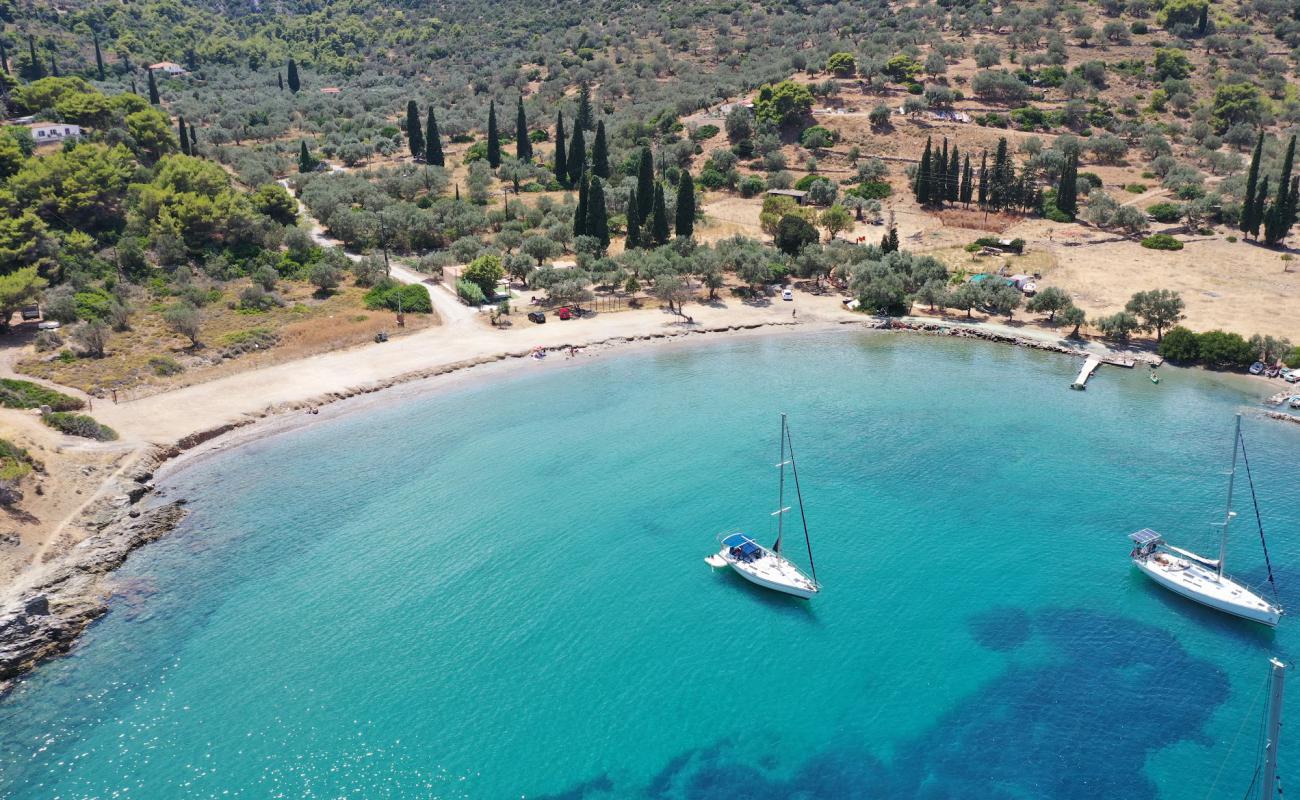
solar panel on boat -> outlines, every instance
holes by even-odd
[[[1158,532],[1148,528],[1149,529],[1143,529],[1137,532],[1130,534],[1129,538],[1139,545],[1144,545],[1163,538]]]

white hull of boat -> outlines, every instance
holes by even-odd
[[[1158,553],[1150,557],[1133,559],[1133,563],[1159,585],[1205,606],[1272,627],[1278,624],[1281,613],[1278,608],[1229,578],[1220,576],[1214,571],[1194,562],[1164,553]]]
[[[765,550],[763,556],[753,561],[737,561],[725,550],[705,560],[714,566],[719,559],[748,581],[765,588],[803,598],[810,598],[819,591],[819,586],[804,574],[792,563],[785,559]]]

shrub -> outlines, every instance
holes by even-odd
[[[1183,217],[1183,208],[1180,204],[1167,202],[1159,202],[1147,208],[1147,214],[1157,221],[1163,223],[1170,224],[1178,222]]]
[[[1147,191],[1148,188],[1146,184],[1140,183],[1129,183],[1124,186],[1125,191],[1135,194],[1141,194]]]
[[[55,411],[42,416],[42,421],[48,426],[66,434],[101,441],[110,441],[115,440],[119,437],[114,430],[99,423],[90,416],[68,412]]]
[[[184,366],[169,356],[156,356],[149,359],[148,365],[155,375],[164,377],[179,374],[184,371]]]
[[[763,192],[765,186],[765,182],[761,177],[754,175],[749,175],[740,180],[738,185],[738,189],[741,196],[747,198],[752,198]]]
[[[33,460],[26,450],[4,439],[0,439],[0,480],[11,481],[16,480],[30,473],[33,467]]]
[[[416,284],[381,283],[370,289],[363,298],[364,305],[370,309],[388,309],[394,311],[417,313],[432,313],[430,295],[424,286]]]
[[[1198,335],[1197,339],[1200,360],[1207,365],[1215,367],[1242,367],[1250,365],[1256,358],[1256,352],[1249,342],[1239,335],[1218,330],[1213,330]]]
[[[702,142],[711,139],[719,133],[720,129],[716,125],[706,124],[695,129],[691,132],[690,137],[693,141]]]
[[[855,188],[848,190],[845,194],[856,196],[865,199],[883,199],[889,197],[892,193],[892,188],[890,184],[884,181],[864,181]]]
[[[1049,220],[1054,222],[1065,223],[1073,222],[1075,217],[1061,210],[1053,203],[1045,203],[1043,210],[1043,216]]]
[[[0,406],[9,408],[28,409],[48,406],[55,411],[70,411],[82,408],[85,404],[81,399],[69,396],[28,381],[12,379],[0,379]]]
[[[1167,234],[1159,233],[1145,238],[1141,242],[1141,246],[1150,249],[1175,251],[1183,249],[1184,246],[1182,242]]]
[[[823,126],[819,125],[815,125],[807,128],[801,134],[800,141],[803,147],[810,150],[821,149],[829,146],[834,141],[835,137],[831,131]]]
[[[1294,368],[1300,368],[1300,346],[1298,346],[1293,348],[1287,355],[1282,358],[1287,367]]]
[[[34,347],[37,352],[46,352],[57,349],[63,345],[64,341],[62,337],[57,331],[49,330],[39,331],[35,338],[34,343]]]
[[[479,305],[486,302],[486,298],[482,290],[477,284],[462,278],[457,280],[456,285],[456,290],[459,297],[467,303],[471,305]]]
[[[1157,347],[1157,353],[1161,356],[1172,361],[1191,363],[1197,361],[1199,357],[1199,344],[1197,335],[1189,329],[1183,326],[1175,326],[1165,333]]]
[[[1097,319],[1094,324],[1106,338],[1118,341],[1127,341],[1133,333],[1141,329],[1141,323],[1135,315],[1126,311],[1122,311],[1115,314]]]
[[[269,327],[260,326],[240,331],[236,331],[223,335],[219,341],[221,356],[228,358],[234,358],[247,353],[268,349],[279,342],[279,334]]]
[[[981,237],[973,243],[979,247],[989,247],[1019,254],[1023,254],[1025,242],[1022,238],[1016,238],[1005,244],[1000,243],[999,239],[995,237]]]

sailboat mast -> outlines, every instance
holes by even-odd
[[[1274,657],[1270,662],[1272,666],[1269,713],[1267,722],[1265,760],[1262,786],[1260,796],[1261,800],[1274,800],[1277,796],[1277,753],[1281,724],[1281,718],[1285,676],[1285,665]]]
[[[1226,551],[1229,524],[1233,516],[1232,506],[1236,466],[1241,437],[1240,433],[1241,415],[1237,413],[1236,417],[1231,468],[1229,474],[1229,483],[1227,497],[1227,504],[1224,521],[1222,525],[1220,549],[1218,561],[1218,574],[1221,579],[1224,575]]]
[[[785,435],[790,455],[790,463],[800,510],[801,519],[813,581],[816,582],[816,573],[806,519],[806,515],[802,500],[802,495],[797,472],[797,464],[793,450],[793,443],[787,426],[785,427]]]
[[[783,531],[784,505],[784,485],[786,441],[786,414],[781,413],[780,453],[778,467],[780,472],[779,483],[779,500],[776,514],[778,521],[778,535],[773,549],[775,553],[780,553],[781,549]]]

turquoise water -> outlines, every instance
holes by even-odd
[[[406,400],[258,442],[196,465],[173,479],[168,495],[189,497],[193,514],[176,534],[135,554],[120,575],[126,589],[72,657],[48,664],[0,704],[0,796],[16,798],[851,798],[855,797],[998,798],[1242,797],[1253,773],[1268,656],[1291,657],[1300,620],[1286,619],[1277,633],[1202,610],[1152,586],[1128,564],[1126,533],[1149,524],[1187,544],[1212,550],[1209,522],[1221,513],[1233,410],[1253,400],[1220,380],[1174,371],[1153,387],[1142,371],[1103,370],[1086,393],[1066,389],[1078,365],[1065,358],[978,343],[840,332],[636,352],[560,370],[519,364],[519,376]],[[789,411],[824,593],[808,603],[765,592],[704,564],[717,532],[741,525],[768,536],[780,410]],[[1245,429],[1283,600],[1300,607],[1300,505],[1296,491],[1300,430],[1247,415]],[[1264,564],[1247,504],[1228,559],[1239,578],[1262,581]]]

